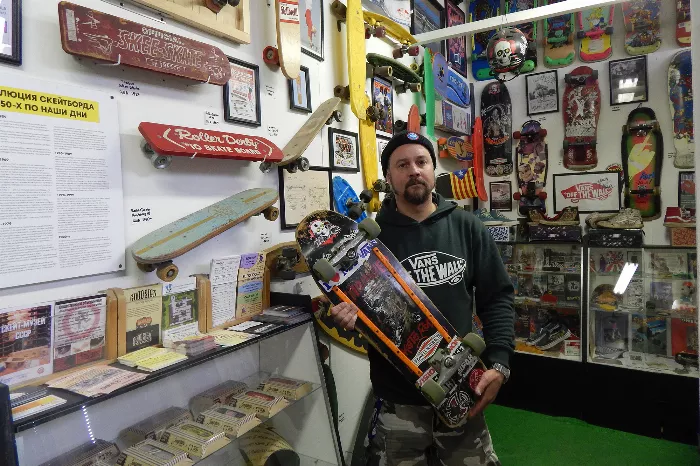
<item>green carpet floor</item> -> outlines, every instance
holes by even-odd
[[[688,445],[636,435],[590,425],[577,419],[553,417],[521,410],[492,405],[487,409],[486,416],[496,452],[504,466],[593,465],[633,466],[661,465],[666,466],[687,466],[700,465],[700,456],[695,446]]]

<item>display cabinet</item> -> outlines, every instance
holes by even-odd
[[[588,276],[588,361],[595,363],[616,365],[641,370],[698,377],[698,343],[696,298],[697,264],[697,254],[694,248],[662,247],[647,246],[640,248],[602,248],[592,247],[587,250]]]

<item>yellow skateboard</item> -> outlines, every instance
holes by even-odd
[[[389,18],[373,12],[363,11],[363,19],[369,26],[366,30],[366,39],[371,35],[380,38],[387,35],[398,42],[399,46],[393,51],[393,58],[400,58],[407,54],[411,56],[417,56],[419,52],[419,48],[416,44],[417,40],[403,27]]]
[[[300,19],[298,0],[275,0],[276,18],[277,47],[267,46],[263,52],[263,58],[265,62],[271,65],[279,65],[284,75],[288,78],[293,80],[299,78],[300,68],[301,52]]]

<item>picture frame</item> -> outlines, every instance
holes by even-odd
[[[557,70],[553,70],[544,72],[526,75],[526,95],[527,115],[530,116],[534,115],[559,112],[559,101],[558,74]]]
[[[579,213],[608,212],[616,212],[620,211],[622,182],[618,172],[600,171],[596,172],[587,172],[554,174],[552,183],[553,201],[554,212],[560,212],[564,207],[571,206],[578,207]]]
[[[372,79],[372,104],[384,109],[385,118],[376,120],[375,126],[377,134],[389,137],[393,135],[394,122],[393,105],[393,85],[392,81],[375,75]]]
[[[283,230],[295,229],[305,216],[316,210],[333,210],[333,198],[332,175],[330,168],[314,166],[305,171],[299,171],[292,173],[282,167],[278,168],[280,199],[280,212],[281,226]]]
[[[381,155],[384,149],[387,145],[390,140],[390,138],[379,135],[378,134],[376,138],[377,148],[377,153],[378,161],[381,161]]]
[[[493,181],[489,183],[489,195],[490,209],[495,210],[511,212],[513,209],[512,186],[511,181]]]
[[[309,69],[301,65],[299,77],[296,80],[288,79],[289,98],[290,109],[310,113],[312,112],[311,96],[310,89]]]
[[[432,0],[411,0],[411,34],[414,35],[443,28],[445,23],[444,12],[442,6],[438,3]],[[428,48],[435,53],[443,53],[442,47],[445,42],[441,41],[427,44],[420,44]]]
[[[231,69],[231,77],[224,87],[223,93],[224,105],[224,119],[228,122],[251,126],[261,126],[260,87],[259,66],[232,57],[228,57]]]
[[[359,154],[359,141],[358,134],[353,132],[343,130],[332,127],[328,127],[328,136],[330,167],[332,171],[337,171],[352,172],[356,173],[360,171]]]
[[[21,0],[12,0],[5,2],[4,8],[0,5],[0,19],[4,21],[5,26],[0,34],[0,61],[18,66],[22,64],[22,9]]]
[[[695,184],[695,171],[679,171],[678,178],[678,206],[682,208],[695,209],[696,207]]]
[[[609,62],[610,102],[611,106],[634,103],[644,102],[648,101],[648,79],[647,56],[643,55],[625,59],[613,60]]]
[[[301,52],[319,61],[324,61],[324,15],[323,0],[299,0],[300,26]]]
[[[466,35],[446,40],[445,48],[447,61],[451,64],[453,69],[464,76],[467,76]],[[446,27],[448,27],[465,24],[466,18],[465,12],[461,10],[453,0],[445,0],[445,15]]]

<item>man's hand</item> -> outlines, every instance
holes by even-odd
[[[353,330],[357,316],[358,309],[355,305],[344,302],[332,306],[330,310],[333,320],[340,326],[346,330]],[[328,302],[327,298],[322,301]]]
[[[505,379],[504,375],[501,372],[491,369],[485,372],[482,377],[475,390],[476,395],[479,397],[476,403],[469,413],[469,419],[481,413],[496,397]]]

